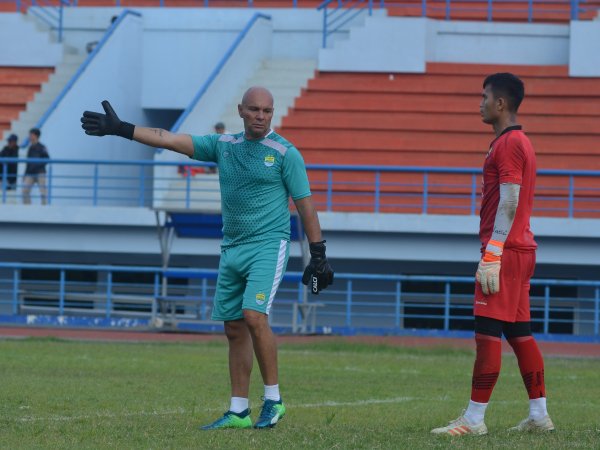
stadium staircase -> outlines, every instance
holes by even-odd
[[[39,92],[43,84],[47,81],[49,76],[54,72],[54,68],[50,67],[0,67],[0,132],[4,134],[4,141],[10,131],[12,122],[16,120],[21,112],[25,110],[28,103],[33,100],[35,94]],[[21,141],[25,136],[22,134],[18,134]]]
[[[235,133],[243,131],[243,123],[237,112],[237,107],[247,87],[255,85],[267,85],[275,98],[275,110],[272,122],[272,127],[277,128],[288,111],[294,104],[296,98],[306,86],[309,79],[314,77],[317,64],[315,60],[280,59],[264,60],[252,77],[240,86],[240,90],[232,95],[229,105],[225,110],[229,112],[220,119],[226,126],[226,133]],[[187,208],[212,212],[220,212],[220,193],[217,174],[210,174],[204,173],[204,169],[187,167],[185,176],[171,182],[160,208],[172,209]],[[185,200],[188,196],[188,191],[191,195],[189,205]]]
[[[520,120],[535,146],[539,169],[575,169],[600,170],[600,78],[568,78],[567,66],[505,66],[429,63],[425,74],[339,73],[319,73],[310,81],[288,116],[284,118],[279,131],[301,149],[306,162],[312,164],[382,165],[401,166],[480,167],[493,135],[490,127],[482,123],[479,117],[479,105],[483,79],[488,74],[500,71],[513,71],[525,80],[527,97],[520,110]],[[361,191],[360,182],[373,175],[355,173],[349,175],[347,189]],[[420,175],[415,175],[413,191],[417,194]],[[314,173],[312,179],[320,181],[325,173]],[[405,183],[411,183],[409,174],[403,176]],[[438,190],[443,190],[444,181],[440,179]],[[398,175],[391,174],[388,178],[389,183]],[[387,186],[393,192],[402,188]],[[430,178],[430,186],[435,185],[436,181]],[[590,179],[588,183],[597,183],[597,179]],[[557,179],[562,187],[566,181]],[[471,183],[465,178],[465,186]]]
[[[14,84],[11,90],[20,101],[12,111],[16,112],[11,116],[10,123],[2,127],[5,137],[11,133],[17,134],[22,142],[28,135],[28,130],[35,126],[83,62],[86,56],[75,53],[65,53],[63,61],[54,68],[35,69],[31,68],[20,68],[15,70],[36,73],[40,71],[45,75],[37,78],[38,83],[34,85],[26,84],[28,78],[8,75]],[[24,91],[29,92],[26,97]],[[21,92],[20,97],[15,94]]]
[[[279,127],[284,116],[288,114],[289,108],[293,107],[295,99],[300,95],[302,89],[306,88],[308,80],[314,78],[318,61],[310,59],[305,60],[295,59],[266,59],[251,78],[241,86],[239,91],[235,94],[226,110],[229,113],[220,119],[226,126],[227,132],[236,133],[243,130],[243,124],[237,112],[237,106],[245,91],[248,86],[261,85],[268,86],[275,99],[275,109],[271,127]]]

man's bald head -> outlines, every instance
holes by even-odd
[[[274,102],[273,97],[270,91],[264,87],[258,86],[253,86],[248,89],[244,94],[241,101],[242,105],[247,105],[251,103],[270,104],[272,108]]]
[[[255,86],[248,89],[243,96],[241,103],[237,106],[240,117],[244,120],[244,128],[247,139],[253,140],[262,138],[269,133],[274,110],[273,106],[274,102],[271,92],[265,87]]]

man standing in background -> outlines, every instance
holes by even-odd
[[[18,164],[15,162],[0,164],[0,179],[4,179],[6,175],[6,183],[5,185],[7,190],[12,190],[16,189],[17,176]],[[7,144],[0,153],[0,157],[5,158],[18,158],[19,154],[18,138],[16,134],[11,134],[7,140]]]
[[[25,171],[23,183],[23,204],[31,204],[31,190],[33,185],[37,183],[40,191],[42,205],[47,204],[46,170],[46,162],[28,162]],[[36,159],[49,159],[49,155],[47,149],[39,140],[42,131],[34,127],[30,131],[29,137],[31,144],[28,150],[27,158]]]

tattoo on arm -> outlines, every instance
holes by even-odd
[[[518,204],[520,186],[515,184],[501,184],[500,189],[500,199],[496,216],[493,229],[492,239],[501,242],[505,242],[514,222],[515,217]]]

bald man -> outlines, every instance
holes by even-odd
[[[222,417],[201,429],[252,428],[249,405],[249,387],[254,353],[257,359],[264,384],[264,402],[254,428],[272,428],[287,412],[279,392],[277,353],[276,342],[268,321],[275,295],[286,268],[289,255],[290,227],[289,196],[293,198],[310,245],[311,259],[303,274],[303,284],[310,283],[313,294],[333,283],[333,272],[327,260],[317,213],[313,205],[304,162],[300,153],[293,145],[270,128],[274,110],[273,95],[264,87],[251,87],[244,94],[237,110],[244,123],[244,131],[237,134],[214,134],[203,136],[171,133],[162,129],[140,127],[120,120],[108,102],[102,102],[106,114],[86,111],[81,119],[86,134],[96,136],[117,135],[158,148],[166,148],[198,160],[217,163],[220,183],[224,234],[212,318],[223,322],[229,345],[229,367],[231,386],[231,400],[229,409]]]

